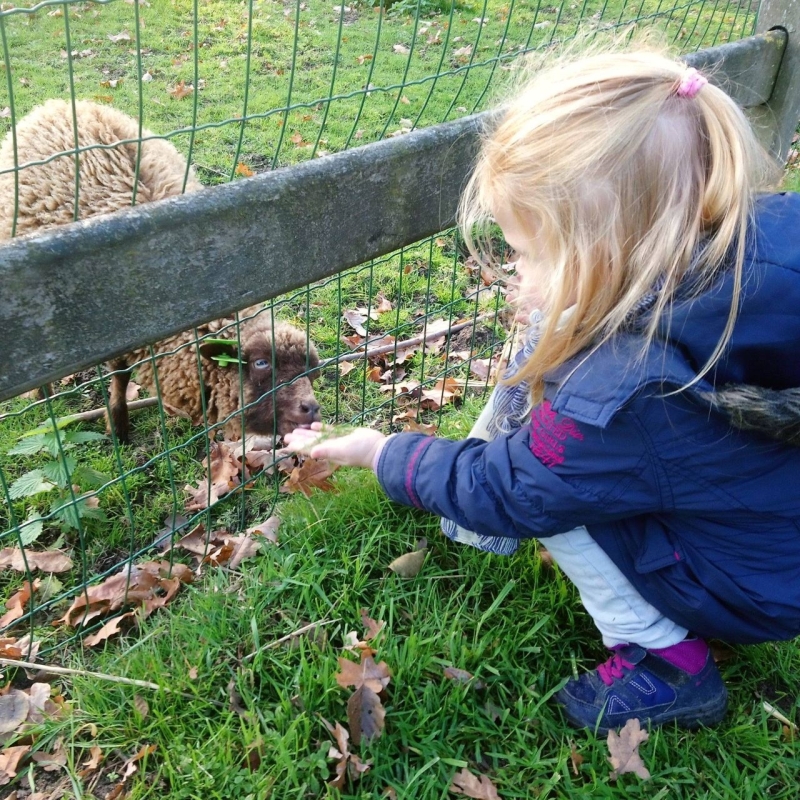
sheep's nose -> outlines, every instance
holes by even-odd
[[[319,418],[320,405],[315,401],[305,401],[300,403],[300,409],[303,414],[306,415],[313,420],[318,420]]]

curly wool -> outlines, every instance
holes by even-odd
[[[172,144],[139,127],[138,121],[112,108],[85,100],[75,103],[78,146],[105,145],[79,153],[78,219],[121,211],[134,203],[142,204],[202,188],[182,155]],[[155,343],[156,370],[148,348],[139,348],[111,361],[110,423],[121,441],[129,440],[129,418],[125,395],[131,369],[137,367],[137,378],[150,393],[159,394],[168,411],[189,416],[196,425],[206,421],[212,425],[230,418],[225,433],[234,438],[241,434],[240,371],[202,357],[198,362],[197,337],[216,333],[218,338],[237,339],[237,327],[235,317],[218,319]],[[15,235],[31,234],[75,221],[75,154],[56,155],[75,149],[75,130],[72,105],[56,99],[45,102],[19,121],[0,146],[0,170],[15,169],[14,147],[19,171],[0,174],[0,240],[10,238],[16,215]],[[263,398],[244,414],[248,430],[272,432],[275,424],[281,432],[320,417],[309,379],[297,378],[319,362],[315,349],[306,340],[305,333],[284,323],[273,328],[267,314],[242,323],[240,330],[241,355],[256,353],[255,358],[269,357],[281,366],[268,388],[256,384],[247,369],[243,381],[245,405]],[[241,313],[241,318],[256,314],[258,309],[252,306]],[[273,404],[272,386],[287,383],[277,390]]]
[[[124,140],[152,137],[153,133],[146,129],[139,130],[139,123],[131,117],[115,109],[88,101],[78,101],[75,105],[78,146],[106,145],[81,152],[79,158],[78,218],[83,219],[114,212],[132,205],[146,203],[181,194],[184,190],[188,192],[202,188],[183,157],[169,141],[156,138],[120,144]],[[18,194],[15,235],[22,235],[75,221],[75,154],[53,155],[76,149],[72,106],[63,100],[52,99],[37,107],[17,123],[15,131],[18,171]],[[15,206],[15,179],[13,171],[0,174],[0,239],[11,238]],[[14,170],[14,131],[9,131],[0,149],[0,170]],[[48,162],[31,166],[24,165],[40,161]],[[136,170],[137,156],[139,160],[138,181]]]
[[[211,426],[227,421],[225,432],[227,439],[240,438],[242,429],[240,381],[242,385],[244,404],[249,405],[262,396],[249,378],[246,363],[242,376],[235,366],[221,367],[211,360],[198,355],[199,337],[209,336],[236,341],[238,328],[240,354],[244,355],[258,348],[274,349],[278,366],[276,382],[302,375],[308,365],[314,369],[319,361],[314,348],[308,341],[304,332],[289,324],[276,322],[273,328],[268,312],[246,320],[259,311],[259,306],[252,306],[239,313],[239,327],[234,317],[220,318],[185,332],[161,341],[153,348],[156,354],[157,386],[153,360],[149,348],[140,348],[128,354],[125,359],[129,365],[140,362],[135,368],[137,381],[151,394],[160,393],[165,406],[172,407],[189,416],[195,425],[206,423]],[[315,400],[307,379],[282,388],[276,392],[279,408],[277,428],[282,432],[281,411],[291,411],[303,401]],[[257,410],[266,427],[264,435],[272,434],[272,398],[263,398]],[[205,417],[202,397],[205,393]]]

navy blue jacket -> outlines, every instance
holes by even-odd
[[[674,306],[669,323],[644,360],[636,361],[642,343],[635,333],[621,334],[585,359],[574,360],[547,378],[544,403],[533,410],[529,426],[488,443],[474,438],[456,442],[409,433],[390,437],[377,465],[378,480],[391,498],[453,520],[465,528],[493,536],[531,537],[552,535],[583,525],[646,599],[670,619],[703,636],[743,643],[792,638],[800,633],[800,449],[734,426],[695,391],[668,394],[689,382],[711,354],[724,328],[731,299],[730,276],[724,275],[702,297]],[[800,387],[800,195],[787,194],[762,197],[749,235],[743,296],[733,336],[721,360],[699,388],[743,383],[775,389]]]

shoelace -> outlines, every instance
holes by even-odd
[[[611,658],[597,667],[598,674],[606,686],[611,686],[615,679],[623,678],[624,674],[624,668],[632,669],[636,666],[628,661],[618,654],[614,654]]]

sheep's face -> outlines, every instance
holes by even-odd
[[[307,427],[313,422],[321,420],[319,404],[316,400],[312,385],[319,359],[315,347],[307,340],[304,332],[288,324],[280,323],[271,329],[269,319],[256,317],[243,325],[240,333],[241,351],[235,339],[227,340],[213,339],[199,346],[203,358],[220,360],[220,355],[233,362],[241,361],[242,368],[245,427],[247,433],[271,437],[275,434],[282,436],[298,427]],[[236,382],[238,387],[238,370],[234,363],[217,369],[237,370]]]
[[[247,343],[242,352],[246,372],[245,399],[247,406],[245,413],[245,426],[248,433],[270,436],[275,432],[281,436],[299,427],[308,427],[313,421],[320,421],[320,406],[315,397],[312,384],[313,371],[310,378],[306,373],[318,366],[319,358],[312,344],[306,348],[305,337],[298,331],[292,331],[302,337],[301,341],[286,347],[281,336],[281,330],[276,330],[276,341],[261,338]]]
[[[242,360],[245,365],[245,400],[248,406],[245,412],[245,427],[248,432],[270,437],[274,432],[281,436],[298,427],[307,426],[321,419],[312,383],[319,360],[316,349],[307,339],[304,332],[289,325],[280,324],[271,329],[257,317],[242,332]]]

